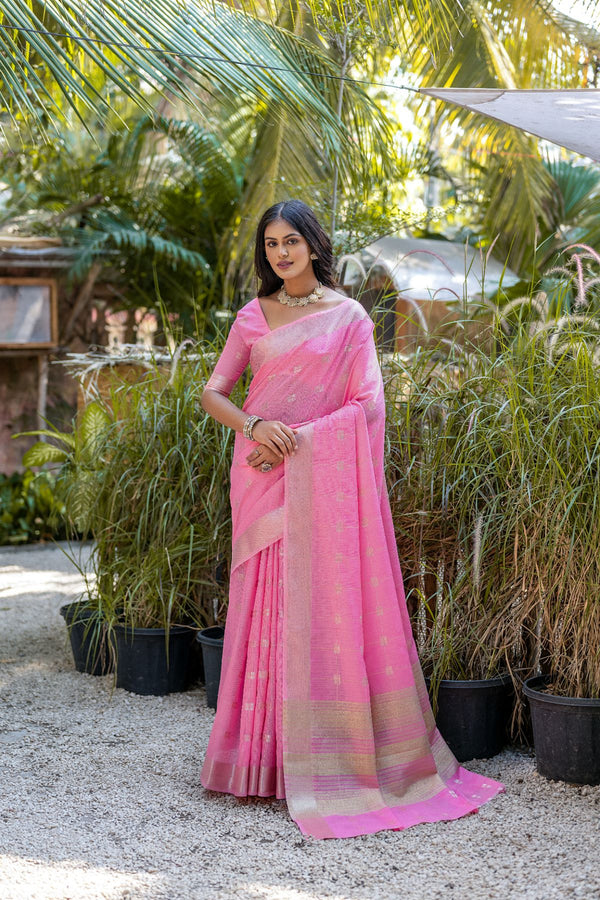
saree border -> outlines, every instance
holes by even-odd
[[[283,536],[284,524],[284,507],[280,506],[270,511],[255,521],[236,539],[232,549],[231,573],[244,562],[255,554]]]

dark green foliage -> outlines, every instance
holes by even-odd
[[[29,468],[22,473],[15,473],[9,476],[0,474],[0,545],[21,544],[43,540],[64,540],[67,536],[64,504],[57,496],[54,476],[46,472],[34,474]]]
[[[210,295],[217,292],[219,241],[232,216],[240,189],[240,177],[235,168],[237,160],[224,154],[217,135],[195,122],[137,116],[115,134],[98,134],[95,139],[66,132],[51,145],[28,146],[26,152],[6,154],[3,176],[11,192],[1,220],[2,228],[16,227],[23,233],[55,234],[75,253],[68,274],[76,283],[84,279],[95,259],[103,263],[102,281],[110,281],[119,308],[157,307],[157,298],[163,298],[169,313],[179,313],[188,331],[202,316]]]

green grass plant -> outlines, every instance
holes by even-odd
[[[557,329],[518,329],[507,336],[499,316],[492,328],[491,340],[418,350],[406,358],[392,359],[385,372],[388,403],[387,475],[398,544],[422,665],[436,687],[440,679],[488,678],[507,670],[522,679],[541,670],[552,675],[552,689],[567,696],[600,697],[600,515],[600,375],[598,363],[598,332],[595,320],[580,316],[561,321],[559,342],[551,340]]]
[[[97,591],[114,619],[133,627],[163,627],[188,621],[204,627],[222,616],[225,592],[216,579],[217,564],[229,554],[230,532],[228,478],[232,446],[231,433],[201,410],[200,397],[206,376],[206,361],[204,357],[192,364],[181,360],[172,378],[159,389],[150,389],[142,382],[115,390],[111,398],[116,422],[103,448],[109,465],[102,480],[101,515],[93,557],[97,576]],[[213,599],[218,599],[218,609],[214,608]]]
[[[205,413],[200,403],[203,386],[213,366],[217,347],[206,344],[188,358],[177,350],[169,373],[155,362],[146,360],[139,379],[133,382],[114,373],[109,390],[89,403],[76,420],[72,434],[49,433],[61,445],[40,442],[29,450],[30,464],[59,463],[57,479],[70,521],[83,536],[93,539],[93,550],[85,570],[87,605],[99,609],[108,625],[120,623],[133,628],[164,627],[182,623],[200,628],[224,620],[227,592],[227,574],[231,537],[229,494],[229,470],[233,445],[232,433]]]

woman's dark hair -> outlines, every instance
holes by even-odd
[[[317,259],[313,261],[313,267],[317,280],[329,288],[335,288],[337,284],[333,275],[334,263],[332,247],[329,237],[318,221],[312,209],[299,200],[287,200],[273,205],[262,216],[257,228],[255,248],[255,270],[260,283],[257,296],[268,296],[280,288],[284,281],[274,271],[266,258],[265,249],[265,231],[268,224],[279,219],[287,221],[305,238],[311,251],[317,255]]]

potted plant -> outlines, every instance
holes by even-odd
[[[205,687],[207,706],[216,710],[221,675],[225,630],[224,625],[218,624],[225,615],[228,588],[227,567],[227,560],[224,556],[218,561],[215,572],[215,580],[220,592],[213,597],[213,624],[199,630],[196,636]]]
[[[528,535],[519,558],[524,622],[531,635],[530,671],[522,689],[530,704],[537,769],[546,777],[584,784],[600,784],[600,606],[596,598],[600,576],[598,499],[600,484],[600,449],[598,438],[600,399],[600,296],[597,277],[600,255],[589,246],[576,244],[566,248],[567,264],[550,269],[552,294],[538,293],[533,304],[528,298],[512,301],[511,307],[520,314],[525,305],[527,325],[525,346],[533,346],[516,415],[526,420],[527,478],[530,503],[523,513],[524,533]],[[515,332],[522,342],[523,327]]]
[[[197,635],[197,641],[201,647],[207,706],[216,710],[221,673],[224,639],[224,627],[220,625],[213,625],[200,630]]]
[[[553,356],[547,382],[540,378],[539,405],[532,418],[532,429],[543,454],[538,460],[534,486],[538,507],[536,530],[529,533],[536,536],[535,564],[525,559],[523,566],[534,646],[530,675],[522,686],[530,706],[538,771],[546,777],[584,784],[600,784],[600,606],[597,595],[600,578],[600,517],[598,507],[600,492],[600,448],[599,444],[600,374],[596,329],[583,336],[581,324],[571,332],[564,332],[560,352]]]
[[[526,567],[529,614],[535,639],[531,673],[522,686],[530,705],[537,769],[545,777],[583,784],[600,784],[600,606],[597,595],[600,578],[600,518],[597,499],[600,495],[600,449],[598,438],[600,419],[600,372],[597,329],[582,322],[562,331],[561,344],[551,358],[547,380],[540,379],[539,406],[532,423],[538,446],[543,448],[543,461],[538,457],[535,488],[542,516],[538,514],[536,536],[535,573],[531,564]]]
[[[89,510],[95,496],[102,469],[100,447],[112,420],[107,411],[102,405],[94,402],[89,404],[76,418],[71,432],[65,433],[51,427],[14,436],[36,435],[47,439],[36,443],[23,455],[23,465],[38,467],[49,463],[59,466],[55,481],[56,494],[69,537],[79,536],[89,530]],[[112,670],[112,655],[101,605],[88,589],[87,598],[63,605],[60,610],[68,630],[75,666],[78,671],[102,676]],[[57,443],[50,444],[48,437]],[[73,562],[78,565],[76,559],[72,557]]]
[[[229,501],[226,475],[230,462],[231,441],[226,430],[204,413],[199,402],[205,374],[203,356],[197,353],[191,360],[175,360],[169,379],[160,378],[153,360],[147,361],[148,377],[134,382],[115,383],[108,399],[91,401],[82,414],[82,423],[91,408],[103,412],[104,426],[98,434],[94,450],[97,464],[92,472],[77,459],[63,459],[60,474],[68,511],[77,511],[79,527],[95,541],[86,573],[88,605],[100,610],[114,651],[117,686],[142,694],[161,694],[182,690],[188,685],[196,630],[211,623],[214,615],[212,597],[226,595],[214,578],[215,560],[226,554],[229,542]]]
[[[488,418],[485,435],[478,420],[480,397],[472,382],[481,372],[481,357],[471,348],[431,348],[401,359],[390,359],[384,369],[388,407],[387,479],[398,547],[415,638],[438,728],[459,761],[495,755],[508,740],[508,726],[512,710],[513,672],[520,661],[510,640],[511,622],[502,593],[491,578],[490,564],[501,582],[503,571],[500,512],[504,508],[505,490],[489,446],[496,425]],[[493,562],[489,557],[492,546],[497,557]],[[485,447],[487,463],[480,458]]]
[[[97,676],[108,674],[113,670],[113,657],[105,623],[100,610],[95,605],[80,601],[76,601],[61,606],[60,613],[65,621],[68,631],[76,671]]]
[[[582,310],[575,316],[548,313],[536,328],[530,318],[512,334],[498,326],[487,348],[480,346],[417,354],[388,377],[390,446],[388,473],[401,562],[404,568],[415,636],[442,734],[453,748],[466,753],[449,729],[462,719],[456,704],[446,719],[442,709],[449,691],[465,701],[472,692],[473,682],[499,678],[497,691],[510,675],[514,687],[524,680],[524,690],[532,705],[534,741],[541,773],[589,783],[600,781],[600,658],[599,654],[600,608],[594,599],[600,577],[598,553],[600,452],[597,438],[600,396],[598,323]],[[524,702],[518,691],[513,702],[505,704],[505,723],[513,709],[511,734],[529,738]],[[478,714],[472,709],[464,718],[478,724]]]

